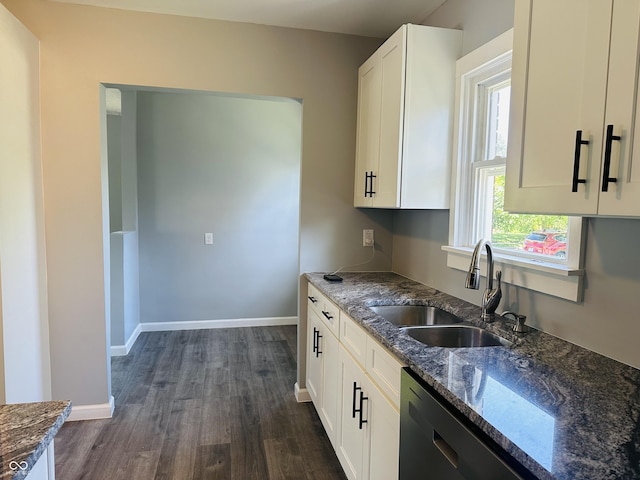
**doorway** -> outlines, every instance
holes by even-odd
[[[106,91],[120,97],[120,110],[107,107],[107,141],[109,233],[108,252],[110,279],[106,296],[109,307],[111,350],[112,355],[126,354],[141,331],[297,323],[297,318],[302,102],[296,99],[110,85]]]

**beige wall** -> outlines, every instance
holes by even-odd
[[[9,403],[48,400],[51,394],[50,381],[45,258],[39,115],[39,47],[37,39],[0,4],[0,247],[0,313],[1,327],[0,359],[1,375],[0,400]]]
[[[301,182],[300,271],[331,270],[341,265],[362,261],[367,252],[361,247],[361,229],[374,227],[379,248],[373,269],[390,269],[391,219],[389,212],[362,212],[352,208],[353,163],[355,143],[357,68],[381,41],[358,37],[207,20],[104,9],[36,0],[1,0],[41,40],[42,132],[50,309],[53,397],[72,399],[76,405],[96,405],[109,401],[103,243],[99,83],[126,84],[303,98],[303,144]]]

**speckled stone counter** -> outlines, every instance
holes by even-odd
[[[341,273],[344,282],[331,283],[324,280],[321,274],[306,274],[309,280],[480,429],[538,478],[571,480],[640,479],[640,370],[633,368],[534,329],[523,335],[512,333],[513,321],[500,318],[490,324],[481,323],[479,307],[392,273]],[[430,347],[418,342],[373,312],[369,305],[420,304],[437,306],[514,342],[511,347],[452,348]]]
[[[31,403],[0,405],[0,480],[17,480],[25,478],[31,469],[46,449],[72,410],[70,402],[64,401],[51,401]]]

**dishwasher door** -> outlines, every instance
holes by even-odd
[[[446,409],[420,382],[406,367],[402,372],[400,413],[401,417],[400,436],[400,480],[452,480],[465,479],[508,480],[525,478],[520,476],[477,436]]]

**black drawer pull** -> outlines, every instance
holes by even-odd
[[[583,183],[581,184],[586,184],[586,179],[579,179],[579,172],[581,152],[581,146],[590,144],[588,140],[582,140],[582,130],[578,130],[576,133],[575,147],[574,156],[573,175],[572,186],[572,192],[578,192],[578,184]]]
[[[618,182],[616,177],[610,177],[611,154],[612,144],[614,140],[619,141],[621,140],[621,136],[613,135],[613,130],[614,126],[610,124],[607,127],[606,139],[605,144],[605,150],[603,172],[602,188],[602,192],[608,192],[608,185],[611,181],[612,183]]]
[[[308,299],[314,304],[317,303],[317,299],[315,297],[309,296],[308,295]]]
[[[333,320],[334,317],[330,315],[330,313],[326,311],[323,310],[322,312],[325,317],[330,321]]]

